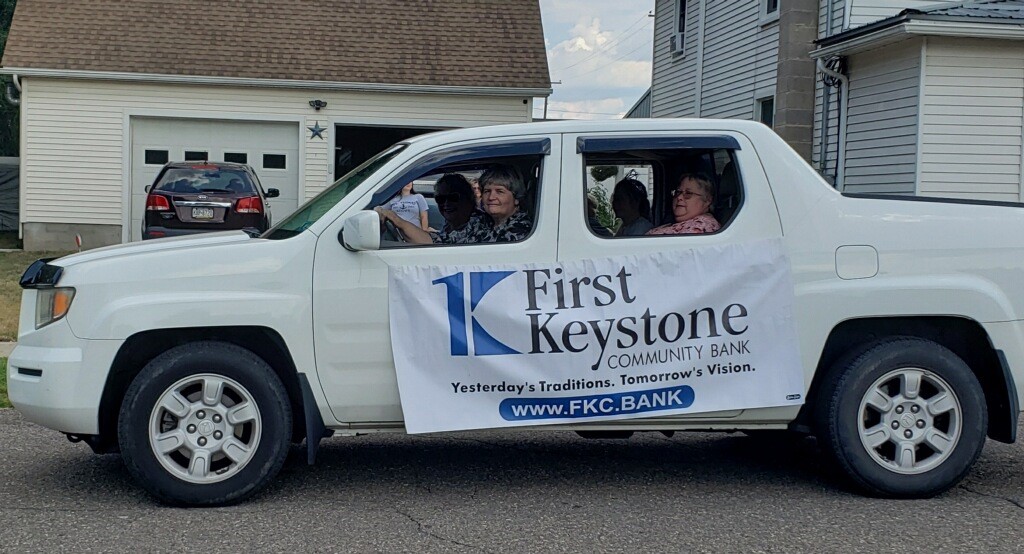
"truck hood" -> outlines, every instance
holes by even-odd
[[[86,262],[109,259],[147,253],[185,249],[194,250],[214,246],[248,241],[252,238],[243,231],[227,231],[200,235],[151,240],[104,247],[63,257],[49,263],[63,267],[70,267]]]

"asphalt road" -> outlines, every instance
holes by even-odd
[[[0,551],[179,551],[205,549],[222,551],[495,552],[637,551],[706,552],[1024,552],[1024,446],[990,443],[964,484],[937,498],[923,501],[897,501],[863,498],[845,487],[810,440],[784,446],[738,434],[683,434],[670,438],[648,432],[626,441],[584,440],[571,433],[470,433],[439,438],[385,435],[327,439],[317,466],[304,466],[297,448],[279,477],[264,493],[237,507],[210,509],[179,509],[160,506],[134,485],[117,456],[94,456],[85,445],[68,443],[63,436],[25,422],[12,410],[0,410]]]

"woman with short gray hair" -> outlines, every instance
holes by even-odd
[[[522,210],[521,204],[525,199],[527,191],[522,175],[518,169],[509,165],[497,165],[484,172],[479,179],[482,192],[483,209],[492,219],[491,229],[481,238],[480,242],[515,242],[525,239],[532,229],[532,218]]]

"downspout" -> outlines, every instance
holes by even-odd
[[[823,176],[827,168],[827,148],[828,126],[828,117],[830,113],[831,88],[822,83],[822,89],[823,97],[822,101],[819,152],[819,169]],[[834,4],[833,0],[827,0],[826,21],[826,27],[825,38],[832,36],[832,30],[833,10]]]
[[[704,69],[703,65],[704,51],[705,17],[706,19],[706,0],[700,0],[699,7],[699,19],[697,43],[696,75],[695,90],[695,117],[699,118],[702,117],[702,98],[703,76]]]
[[[21,101],[20,97],[22,90],[19,78],[17,74],[12,74],[12,78],[13,88],[17,90],[17,95],[13,94],[10,85],[5,88],[5,97],[8,103],[14,106],[19,106]]]
[[[842,191],[844,184],[845,154],[847,111],[849,84],[847,76],[826,67],[822,59],[818,58],[816,61],[817,69],[824,74],[837,80],[840,84],[839,90],[840,100],[838,130],[838,144],[836,173],[835,184],[836,189]]]

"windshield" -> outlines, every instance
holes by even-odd
[[[354,169],[304,205],[300,209],[267,232],[263,238],[272,239],[286,239],[301,233],[324,215],[339,202],[405,148],[406,144],[398,144],[370,159]]]
[[[241,193],[256,194],[255,188],[244,170],[224,169],[214,166],[207,166],[203,165],[184,168],[170,168],[163,175],[159,183],[153,189],[160,192],[193,194],[208,193],[214,194]]]

